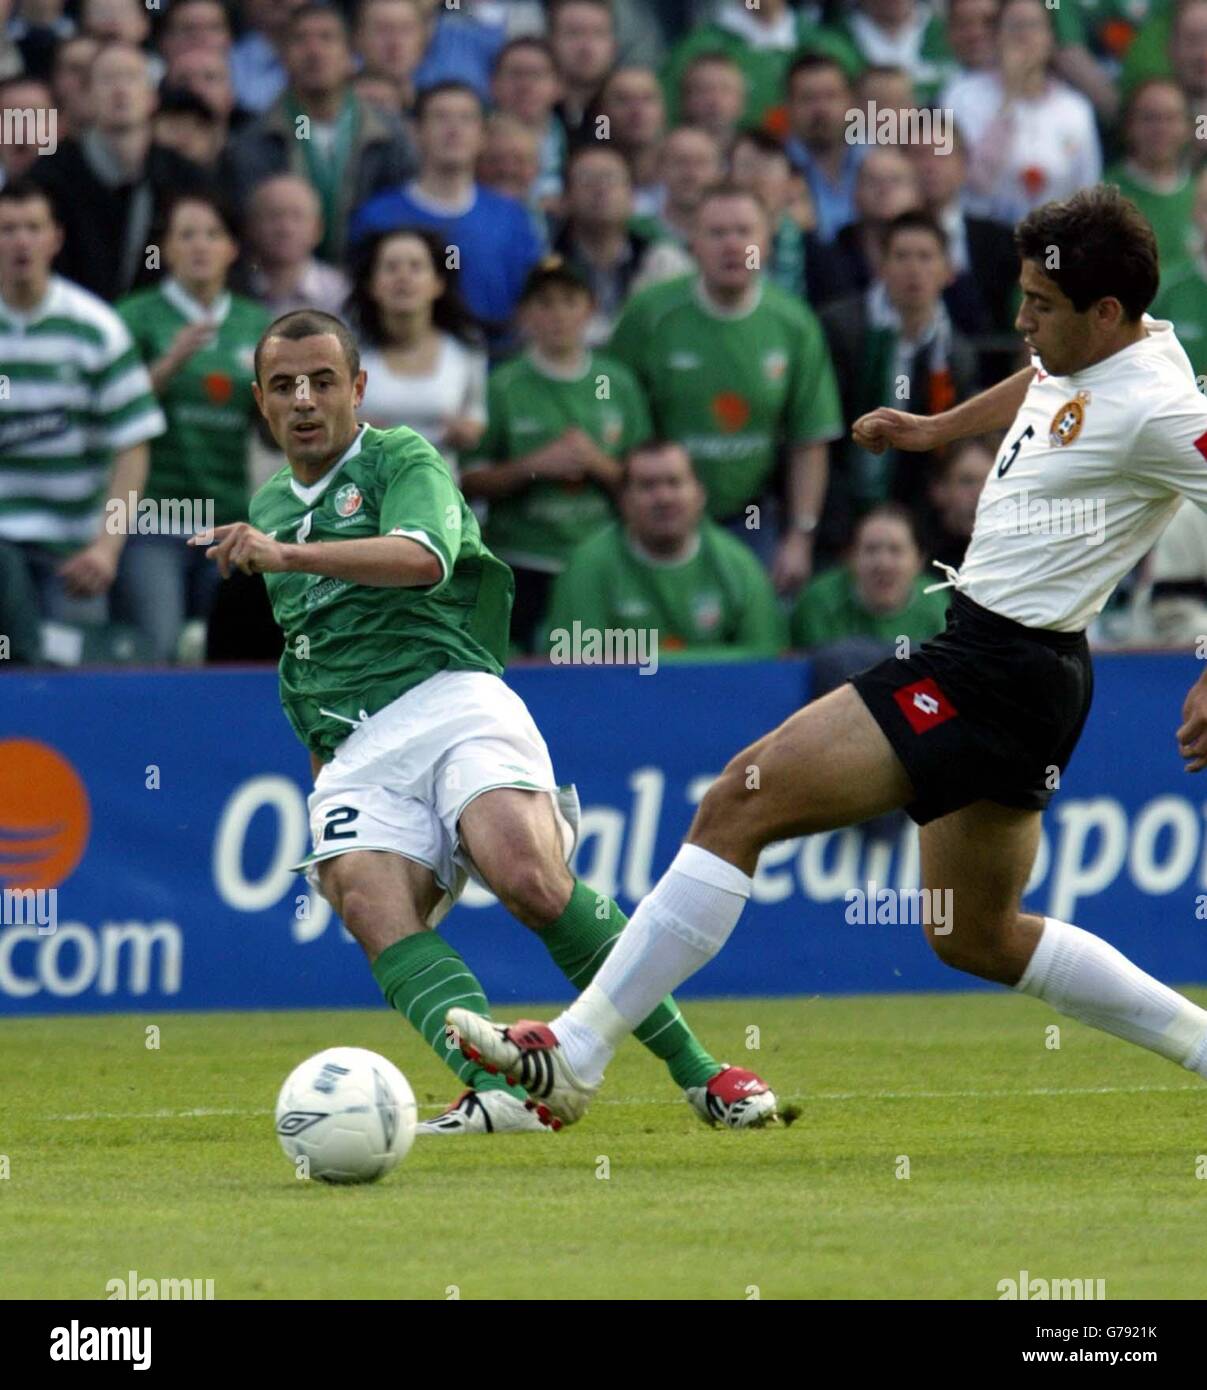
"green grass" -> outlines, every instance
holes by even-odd
[[[347,1189],[297,1181],[272,1132],[271,1107],[283,1076],[305,1055],[339,1042],[389,1054],[409,1076],[426,1116],[456,1093],[451,1077],[391,1013],[377,1012],[123,1016],[0,1021],[6,1067],[0,1115],[0,1149],[12,1166],[0,1189],[0,1297],[100,1298],[110,1278],[213,1278],[217,1298],[444,1298],[451,1284],[465,1297],[684,1298],[809,1297],[994,1299],[1003,1277],[1105,1278],[1107,1298],[1207,1298],[1202,1238],[1207,1180],[1195,1177],[1197,1156],[1207,1152],[1207,1093],[1193,1076],[1157,1057],[1059,1018],[1036,1002],[1002,994],[699,1002],[687,1009],[699,1034],[719,1056],[757,1068],[800,1113],[794,1124],[760,1132],[709,1131],[696,1120],[656,1061],[630,1041],[613,1064],[601,1099],[578,1127],[550,1134],[417,1141],[405,1164],[377,1185]],[[1060,1023],[1060,1050],[1045,1047],[1045,1026]],[[160,1049],[145,1048],[145,1027],[160,1026]],[[760,1029],[760,1050],[745,1049],[749,1024]],[[909,1157],[909,1180],[897,1177],[899,1156]]]

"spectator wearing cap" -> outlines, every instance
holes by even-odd
[[[876,454],[858,448],[849,437],[849,426],[866,411],[889,405],[918,414],[937,414],[972,394],[976,387],[976,357],[971,345],[953,329],[942,295],[951,275],[945,234],[927,213],[914,211],[902,213],[885,228],[878,275],[866,291],[828,304],[820,313],[842,393],[843,415],[848,430],[835,454],[821,544],[832,552],[844,546],[854,519],[880,501],[895,500],[923,506],[927,457],[911,455],[903,462],[895,449]]]
[[[564,571],[556,578],[539,648],[547,655],[576,628],[598,630],[639,628],[656,632],[658,660],[677,652],[693,659],[746,660],[775,657],[786,646],[786,625],[767,573],[750,549],[705,517],[705,495],[682,444],[652,440],[632,450],[626,461],[617,498],[621,517],[575,548]]]
[[[827,446],[842,430],[838,393],[824,335],[812,310],[768,281],[763,271],[770,234],[767,215],[756,196],[732,184],[711,189],[698,205],[692,249],[699,271],[646,289],[633,296],[620,316],[610,349],[631,368],[648,397],[657,434],[685,444],[707,493],[709,516],[728,525],[771,566],[780,592],[797,589],[812,570],[813,541],[826,492]]]
[[[540,160],[536,192],[543,204],[560,196],[563,186],[563,169],[567,152],[566,129],[556,117],[555,110],[561,89],[552,50],[544,39],[530,35],[510,40],[497,54],[492,75],[491,99],[495,109],[522,122],[537,137]]]
[[[344,272],[317,259],[314,253],[322,238],[321,206],[313,187],[298,174],[278,174],[261,181],[253,191],[247,211],[246,238],[248,257],[248,286],[253,297],[265,307],[270,321],[294,310],[310,307],[339,316],[349,288]]]
[[[449,246],[456,248],[462,291],[468,308],[487,330],[493,350],[499,350],[510,341],[512,315],[529,272],[542,252],[527,209],[517,201],[482,186],[474,177],[484,138],[483,103],[471,86],[447,83],[424,91],[417,102],[416,125],[420,162],[418,177],[401,187],[378,195],[358,210],[351,225],[354,244],[372,233],[404,226],[427,227],[438,232]]]
[[[565,220],[555,234],[553,250],[565,258],[592,290],[594,309],[585,338],[590,347],[602,346],[610,336],[618,316],[630,293],[659,278],[666,254],[653,230],[645,231],[633,219],[632,179],[627,162],[617,149],[603,143],[580,145],[571,155],[567,166],[564,204]],[[687,273],[692,263],[687,260],[670,273]]]
[[[157,239],[167,205],[180,193],[206,191],[211,181],[203,168],[154,142],[152,121],[156,96],[146,55],[132,45],[113,41],[98,52],[90,68],[88,92],[93,121],[80,136],[61,141],[55,153],[36,160],[29,173],[50,192],[63,223],[65,240],[55,267],[63,275],[110,301],[153,276],[147,250]]]
[[[898,504],[884,503],[866,513],[856,525],[846,562],[818,576],[804,589],[790,616],[791,645],[796,649],[814,651],[853,638],[871,638],[891,645],[904,638],[919,644],[936,636],[945,626],[950,589],[927,594],[928,581],[922,577],[924,558],[910,511]]]
[[[460,454],[479,445],[486,423],[486,359],[480,330],[460,300],[457,271],[450,268],[444,240],[429,230],[404,228],[374,235],[358,248],[348,312],[361,348],[361,365],[367,377],[359,418],[383,430],[403,424],[423,435],[442,455],[456,479]]]
[[[193,194],[176,199],[166,217],[163,256],[166,275],[157,283],[122,300],[116,306],[145,364],[169,428],[153,442],[144,496],[161,501],[211,499],[214,516],[194,519],[194,531],[246,519],[249,494],[248,459],[255,410],[251,392],[252,356],[269,319],[260,304],[227,290],[227,277],[239,251],[230,221],[221,206],[208,196]],[[203,550],[187,546],[188,530],[175,534],[133,535],[126,547],[113,596],[113,616],[131,624],[149,640],[154,660],[173,661],[186,618],[208,618],[219,581]]]
[[[646,402],[632,374],[620,362],[586,347],[585,337],[593,306],[588,284],[561,258],[551,255],[534,268],[524,287],[518,315],[527,351],[491,372],[487,395],[487,429],[476,449],[462,464],[462,490],[467,498],[488,503],[485,543],[515,571],[516,593],[512,617],[512,643],[529,651],[548,600],[550,585],[576,545],[608,523],[614,515],[613,494],[621,474],[620,458],[651,434]]]
[[[399,185],[415,168],[414,150],[399,120],[361,102],[351,86],[352,56],[347,24],[338,12],[324,5],[307,4],[294,11],[283,43],[290,85],[270,109],[232,141],[224,165],[224,184],[240,207],[245,204],[256,184],[273,173],[292,172],[305,176],[318,192],[323,211],[324,239],[317,251],[321,258],[338,264],[345,252],[350,212],[384,189]]]

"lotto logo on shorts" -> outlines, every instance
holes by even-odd
[[[932,679],[928,678],[894,692],[894,698],[914,731],[920,734],[936,727],[952,717],[956,716],[958,712]]]

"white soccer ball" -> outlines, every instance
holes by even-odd
[[[417,1108],[412,1089],[402,1073],[387,1059],[369,1050],[353,1047],[332,1047],[309,1058],[291,1072],[280,1091],[276,1107],[276,1131],[285,1154],[303,1171],[297,1160],[306,1159],[306,1176],[332,1183],[372,1182],[392,1170],[408,1154],[416,1134]]]

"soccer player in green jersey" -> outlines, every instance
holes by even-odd
[[[309,750],[316,781],[309,803],[314,850],[304,867],[366,952],[384,995],[470,1088],[444,1115],[420,1128],[431,1134],[554,1128],[558,1122],[521,1089],[463,1058],[444,1030],[444,1014],[456,1001],[487,1008],[481,986],[464,960],[433,930],[472,874],[539,936],[561,970],[578,987],[593,978],[626,921],[615,903],[573,878],[567,866],[579,819],[575,789],[558,787],[545,743],[521,700],[501,680],[512,594],[511,572],[484,545],[475,519],[434,447],[407,427],[382,432],[355,421],[365,384],[354,339],[339,319],[303,309],[271,323],[256,350],[254,396],[288,462],[252,499],[251,520],[216,528],[210,553],[224,575],[233,568],[264,574],[275,615],[286,636],[279,683],[285,714]],[[742,1127],[772,1119],[776,1100],[764,1082],[748,1070],[720,1065],[700,1046],[669,996],[636,1031],[707,1122]]]

